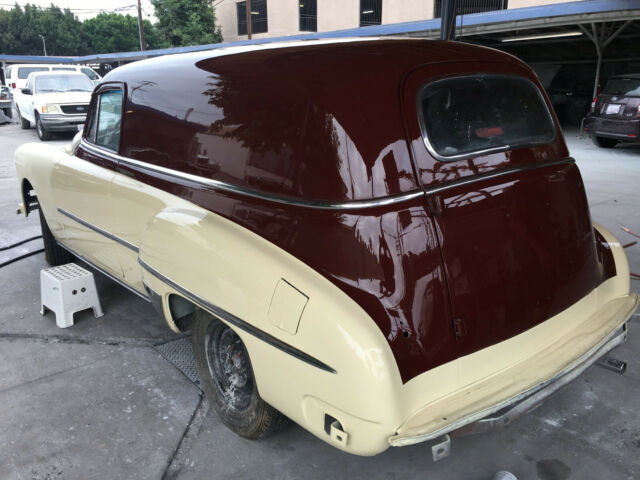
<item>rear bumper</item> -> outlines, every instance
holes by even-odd
[[[400,436],[396,435],[389,438],[390,446],[404,446],[431,440],[447,434],[458,436],[485,432],[493,428],[506,426],[516,419],[534,409],[554,393],[575,379],[607,353],[625,342],[627,337],[627,329],[625,322],[621,326],[583,355],[566,367],[552,378],[508,399],[472,413],[441,429],[419,435]],[[629,318],[638,306],[638,299],[637,295],[631,295],[622,310],[617,309],[622,318]]]
[[[494,428],[506,426],[519,417],[533,410],[554,393],[575,379],[591,366],[613,349],[623,344],[627,338],[627,323],[612,333],[603,345],[591,352],[581,359],[573,369],[567,369],[549,381],[545,382],[515,398],[507,405],[479,420],[451,432],[454,436],[480,433],[485,432]]]
[[[592,116],[588,116],[585,122],[585,130],[591,135],[608,138],[623,140],[635,141],[639,139],[640,135],[640,119],[611,119]]]
[[[84,125],[86,114],[80,115],[47,114],[40,115],[40,120],[45,129],[49,131],[74,131],[78,129],[78,125]]]

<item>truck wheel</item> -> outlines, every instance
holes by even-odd
[[[619,141],[615,139],[605,138],[606,137],[591,136],[592,140],[595,145],[602,148],[613,148],[618,142]]]
[[[240,436],[250,439],[255,439],[265,437],[280,429],[289,422],[288,418],[266,403],[259,395],[248,353],[241,339],[232,329],[203,310],[196,309],[192,331],[192,341],[196,366],[206,395],[225,425]]]
[[[38,138],[42,141],[46,141],[50,139],[51,138],[51,134],[46,130],[42,124],[42,123],[38,114],[36,113],[35,115],[36,127]]]
[[[20,122],[21,129],[29,129],[31,126],[30,121],[23,118],[22,116],[19,108],[17,108],[19,122]]]
[[[54,266],[70,263],[74,260],[73,255],[58,245],[48,226],[41,209],[38,208],[42,234],[46,261],[49,265]]]

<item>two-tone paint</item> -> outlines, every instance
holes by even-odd
[[[449,76],[483,73],[523,76],[543,90],[531,70],[515,58],[495,51],[461,44],[394,39],[276,45],[165,57],[118,67],[95,92],[119,86],[126,93],[119,151],[110,153],[82,139],[72,154],[48,152],[45,168],[36,168],[41,149],[25,146],[16,155],[19,175],[34,187],[55,237],[64,245],[142,295],[152,297],[175,330],[169,299],[176,294],[206,309],[238,331],[250,354],[260,394],[266,401],[326,441],[353,453],[375,454],[392,444],[421,440],[513,400],[569,368],[595,348],[602,348],[634,310],[638,298],[629,295],[628,272],[623,251],[608,231],[593,228],[580,175],[559,130],[551,143],[444,162],[430,155],[419,124],[416,97],[423,84]],[[268,316],[277,285],[283,278],[308,298],[295,333],[283,331]],[[338,444],[324,433],[324,414],[338,418],[348,435]]]

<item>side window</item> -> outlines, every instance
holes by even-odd
[[[121,120],[122,116],[122,109],[123,93],[121,89],[113,89],[104,91],[98,94],[97,101],[92,110],[92,114],[89,120],[87,134],[86,138],[93,143],[112,151],[117,152],[119,145]]]

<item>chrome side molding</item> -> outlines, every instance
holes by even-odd
[[[138,257],[138,261],[145,270],[158,279],[171,287],[192,301],[221,319],[278,349],[298,359],[315,367],[330,373],[337,374],[336,370],[319,360],[265,332],[194,293],[162,274],[149,265],[142,259]]]
[[[58,240],[55,240],[57,244],[95,269],[107,277],[120,285],[134,294],[148,302],[151,302],[150,298],[141,293],[129,286],[125,283],[103,269],[99,267],[94,263],[88,260],[74,250]]]
[[[137,253],[140,250],[137,246],[121,238],[94,225],[93,225],[86,221],[63,209],[58,207],[57,210],[62,214],[72,219],[78,223],[120,244],[128,248]]]

